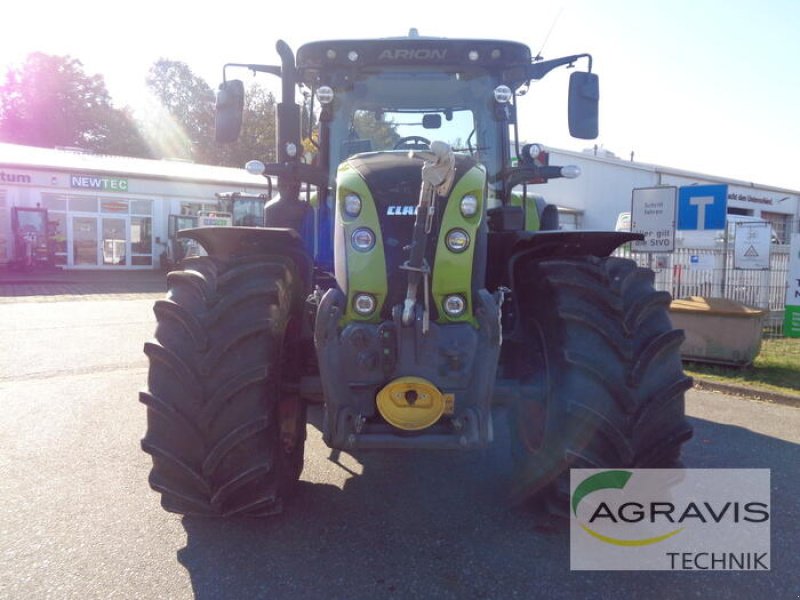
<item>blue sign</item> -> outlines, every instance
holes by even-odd
[[[728,185],[702,185],[700,186],[687,186],[679,188],[677,230],[724,230],[726,225]]]

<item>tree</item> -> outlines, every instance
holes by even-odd
[[[393,148],[395,144],[401,137],[396,130],[396,125],[390,121],[385,121],[377,114],[373,111],[358,110],[354,113],[351,128],[351,136],[360,139],[369,139],[372,143],[373,149],[382,149]]]
[[[53,56],[41,53],[31,53],[20,68],[9,68],[0,91],[0,139],[7,142],[45,147],[74,146],[97,152],[116,152],[137,156],[147,156],[147,149],[129,113],[114,108],[102,75],[86,75],[80,61],[67,56]]]
[[[149,71],[145,82],[165,110],[172,123],[159,123],[166,115],[157,116],[154,131],[162,134],[166,132],[171,134],[171,140],[156,140],[157,145],[163,149],[167,145],[175,158],[187,158],[203,163],[213,162],[213,133],[214,113],[213,109],[214,95],[209,85],[184,63],[161,58],[155,62]],[[175,127],[179,128],[179,133],[175,133]]]
[[[167,144],[173,156],[190,159],[202,163],[236,167],[242,167],[247,161],[255,158],[267,161],[275,159],[275,100],[273,95],[254,82],[246,91],[242,131],[238,141],[227,145],[218,144],[214,139],[214,109],[215,95],[208,83],[193,73],[189,66],[182,62],[160,59],[151,67],[147,80],[147,85],[159,100],[169,117],[169,122],[150,128],[163,136],[167,131],[171,139]],[[150,117],[163,122],[166,117]],[[160,145],[164,147],[164,139]]]
[[[242,129],[241,133],[237,142],[224,146],[218,145],[221,155],[220,165],[236,167],[242,167],[248,160],[257,159],[266,162],[275,162],[276,158],[276,128],[275,124],[276,102],[273,94],[254,82],[246,89]]]

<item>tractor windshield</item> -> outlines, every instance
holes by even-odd
[[[492,91],[497,83],[493,77],[485,71],[465,72],[432,72],[396,69],[362,74],[351,86],[336,91],[332,118],[329,122],[331,177],[342,161],[357,153],[375,151],[421,149],[430,141],[438,140],[447,142],[458,152],[467,152],[486,166],[490,177],[499,173],[503,164],[501,127],[506,125],[494,117]]]

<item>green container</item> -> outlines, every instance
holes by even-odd
[[[696,361],[741,366],[751,365],[761,349],[763,319],[767,311],[751,307],[729,299],[697,296],[687,298],[675,300],[670,304],[670,316],[674,327],[685,331],[686,338],[681,347],[681,358]]]

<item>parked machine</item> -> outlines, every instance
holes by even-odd
[[[272,194],[255,194],[239,192],[216,193],[218,211],[201,211],[196,215],[168,215],[168,236],[161,258],[162,269],[170,270],[181,265],[184,259],[202,254],[196,241],[178,236],[179,231],[200,227],[245,226],[264,227],[264,206]]]
[[[11,264],[12,269],[29,270],[35,268],[52,267],[53,263],[53,247],[52,249],[47,209],[42,208],[12,207],[12,228],[14,243],[14,258]]]
[[[531,82],[562,66],[588,65],[570,75],[568,117],[570,133],[577,138],[595,139],[598,125],[598,78],[587,53],[540,61],[522,44],[505,41],[424,38],[413,34],[407,38],[307,43],[295,55],[283,41],[277,44],[281,65],[227,65],[217,99],[216,136],[221,143],[236,140],[241,126],[244,85],[226,77],[230,69],[240,67],[281,77],[282,99],[278,106],[278,163],[249,162],[247,170],[278,178],[279,197],[265,205],[265,228],[209,227],[180,233],[204,246],[208,256],[189,259],[168,276],[169,297],[155,304],[156,338],[144,346],[150,361],[147,389],[139,397],[148,410],[148,428],[141,447],[152,456],[151,484],[167,510],[185,514],[261,516],[280,512],[303,468],[307,402],[323,401],[322,436],[334,449],[475,449],[493,441],[493,403],[507,403],[517,480],[513,496],[566,515],[570,467],[672,467],[692,430],[684,415],[684,395],[692,380],[683,373],[679,352],[683,333],[672,329],[667,312],[670,295],[653,290],[653,272],[609,255],[616,247],[642,236],[625,232],[560,231],[555,208],[526,195],[523,184],[579,175],[577,167],[540,164],[540,146],[518,144],[516,100]],[[317,141],[312,160],[302,151],[304,137]],[[295,103],[297,86],[307,89],[308,105]],[[308,185],[317,189],[309,202]]]

